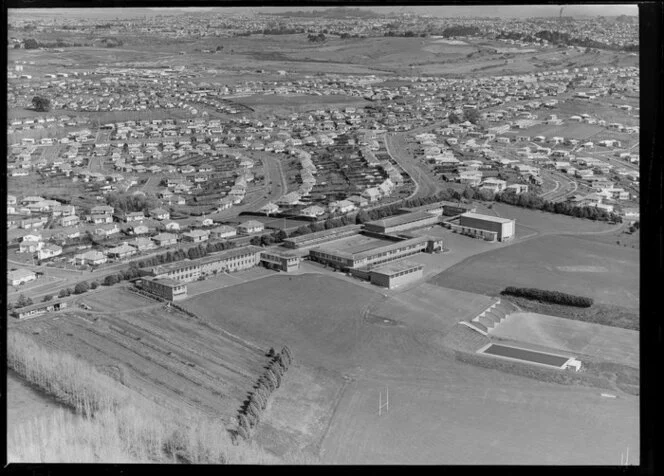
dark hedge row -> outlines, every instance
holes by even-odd
[[[519,288],[510,286],[504,289],[501,294],[511,296],[522,297],[528,299],[536,300],[556,304],[571,306],[586,308],[591,307],[594,302],[592,298],[585,297],[568,294],[557,291],[544,290],[533,288]]]
[[[241,437],[246,440],[250,437],[252,429],[259,423],[262,411],[266,408],[269,397],[273,391],[280,387],[283,376],[292,363],[293,359],[290,349],[285,345],[279,354],[272,347],[267,354],[270,359],[265,371],[257,381],[254,390],[244,402],[237,415],[238,425],[237,429],[230,434]]]

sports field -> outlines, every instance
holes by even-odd
[[[518,226],[520,226],[535,230],[541,234],[560,233],[569,233],[578,234],[602,232],[616,228],[616,226],[607,223],[578,218],[557,214],[507,205],[502,203],[494,203],[490,213],[501,217],[516,219],[518,237]]]
[[[416,323],[436,301],[413,308],[413,316],[404,317],[397,323],[385,324],[382,319],[365,318],[365,310],[390,302],[383,294],[334,277],[314,274],[291,276],[281,274],[188,299],[187,306],[205,319],[256,342],[283,342],[291,348],[302,373],[287,374],[262,422],[256,438],[278,454],[293,446],[319,452],[324,463],[412,463],[467,464],[535,463],[604,464],[629,445],[633,452],[638,446],[638,399],[628,396],[602,402],[599,390],[551,384],[457,362],[438,344],[445,331],[434,316]],[[390,412],[385,418],[377,420],[378,391],[388,385],[390,390]],[[417,293],[399,303],[406,314],[409,304],[418,304]],[[595,442],[588,451],[576,451],[590,441]],[[457,300],[462,294],[450,293]]]
[[[529,343],[567,351],[602,359],[613,362],[626,364],[639,368],[639,332],[630,330],[533,313],[522,313],[518,312],[509,315],[506,319],[489,332],[489,336],[518,342]]]
[[[529,287],[559,291],[593,298],[596,302],[638,309],[639,301],[639,255],[637,250],[616,247],[608,244],[597,243],[572,236],[541,236],[527,241],[469,258],[434,277],[429,282],[445,287],[483,294],[498,295],[506,286]]]
[[[620,464],[620,454],[629,446],[636,458],[639,441],[638,398],[628,396],[615,399],[602,399],[600,390],[547,384],[519,377],[445,361],[445,369],[432,371],[426,376],[415,376],[406,369],[393,368],[391,374],[355,382],[348,386],[338,406],[321,454],[323,463],[350,464],[587,464]],[[378,416],[379,391],[384,392],[389,387],[389,413]]]

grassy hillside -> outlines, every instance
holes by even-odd
[[[13,462],[158,463],[257,464],[273,464],[283,462],[309,462],[297,454],[291,454],[283,461],[266,452],[254,443],[232,442],[229,434],[220,421],[193,411],[168,411],[98,371],[88,363],[65,353],[44,349],[30,336],[14,331],[8,334],[8,365],[37,387],[74,408],[81,417],[72,419],[62,410],[50,416],[42,417],[8,429],[8,461]]]

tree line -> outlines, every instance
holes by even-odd
[[[267,354],[270,359],[265,371],[258,379],[254,387],[255,389],[243,403],[237,415],[238,425],[235,434],[246,440],[250,437],[251,431],[259,423],[261,414],[266,408],[270,395],[281,385],[283,376],[290,366],[293,360],[291,350],[285,345],[278,354],[272,347]]]
[[[586,308],[591,307],[594,302],[592,298],[585,297],[564,293],[557,291],[544,290],[533,288],[527,288],[511,287],[511,286],[504,289],[501,293],[503,295],[521,297],[528,299],[555,304]]]
[[[503,192],[494,196],[495,201],[526,208],[539,210],[547,212],[588,219],[595,221],[602,221],[622,223],[622,217],[612,212],[593,206],[585,206],[579,207],[566,202],[553,202],[545,199],[532,193],[517,194],[512,191],[507,192]]]
[[[139,268],[145,268],[188,259],[192,260],[204,257],[211,253],[231,249],[237,246],[235,242],[227,241],[211,242],[192,247],[187,250],[181,249],[171,251],[139,260],[135,262],[135,266]]]

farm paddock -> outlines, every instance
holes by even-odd
[[[167,407],[174,408],[196,408],[213,417],[221,418],[225,423],[233,425],[235,413],[267,363],[266,349],[226,333],[218,328],[201,322],[152,300],[132,296],[133,310],[117,308],[111,312],[100,312],[76,310],[41,316],[23,322],[11,321],[9,331],[33,334],[36,339],[47,347],[70,353],[87,361],[127,386]],[[91,297],[92,307],[106,299]]]

